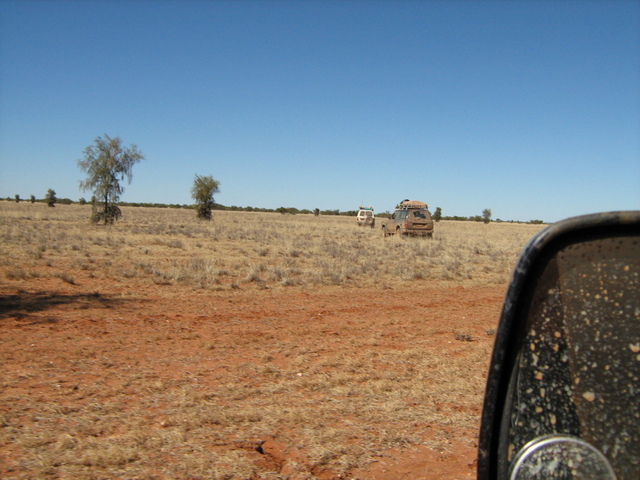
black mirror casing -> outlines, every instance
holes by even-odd
[[[538,476],[518,476],[514,466],[539,443],[541,449],[553,445],[574,445],[575,449],[592,447],[595,452],[603,451],[604,472],[615,471],[618,480],[640,477],[640,291],[640,211],[628,212],[611,212],[571,218],[550,226],[540,232],[530,241],[518,261],[505,297],[487,380],[480,432],[478,459],[478,479],[527,478],[546,478],[540,472]],[[571,474],[554,474],[555,478],[582,478],[575,471]],[[598,478],[610,478],[604,473]]]

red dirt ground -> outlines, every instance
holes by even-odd
[[[305,339],[335,350],[341,347],[337,341],[327,342],[328,337],[357,335],[383,318],[392,318],[409,326],[420,320],[426,331],[441,330],[433,338],[432,347],[446,355],[457,356],[466,343],[454,341],[451,332],[457,329],[472,333],[476,341],[490,345],[494,339],[486,331],[496,327],[504,293],[504,286],[451,286],[420,282],[412,291],[325,287],[314,291],[292,288],[265,290],[243,288],[215,292],[141,282],[135,285],[90,283],[84,286],[70,285],[58,279],[38,279],[37,283],[26,280],[21,284],[0,286],[0,356],[3,362],[3,387],[0,391],[0,414],[10,417],[12,408],[7,399],[25,393],[34,396],[49,396],[51,380],[42,365],[61,363],[76,351],[91,349],[102,357],[114,359],[112,369],[125,376],[130,366],[165,379],[189,377],[193,366],[167,362],[166,358],[180,358],[201,347],[202,337],[216,330],[216,343],[240,335],[255,334],[255,325],[262,319],[274,319],[278,321],[260,322],[259,335],[287,335],[283,326],[292,322],[313,322],[310,332],[316,332],[316,338]],[[378,459],[364,469],[349,472],[348,477],[334,475],[329,471],[314,473],[318,478],[389,479],[474,479],[477,435],[467,427],[463,432],[451,427],[452,446],[441,452],[420,445],[383,452]],[[285,456],[300,454],[275,438],[264,438],[262,444],[263,456],[276,465],[285,466]],[[104,367],[97,363],[94,371],[83,370],[81,377],[73,378],[73,371],[59,381],[63,389],[78,388],[102,378]],[[223,357],[211,355],[206,364],[199,365],[200,380],[205,381],[208,374],[242,359],[241,351]],[[18,450],[10,445],[0,445],[0,478],[10,477]],[[382,332],[386,341],[396,346],[405,340],[401,331]],[[484,376],[488,362],[483,365],[468,365],[470,374]],[[7,380],[30,372],[21,383]],[[476,404],[472,412],[479,420],[481,405]],[[282,469],[278,478],[289,478]]]

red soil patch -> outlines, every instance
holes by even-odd
[[[106,387],[120,384],[133,372],[166,381],[173,379],[191,379],[205,385],[230,372],[235,362],[242,362],[246,351],[216,349],[218,345],[232,344],[240,335],[260,345],[260,339],[278,336],[279,341],[314,345],[318,352],[335,352],[366,330],[391,318],[396,326],[380,333],[381,348],[402,348],[407,339],[405,327],[413,329],[412,335],[431,335],[429,347],[441,353],[444,359],[462,357],[467,340],[489,344],[494,340],[486,331],[496,327],[504,291],[503,286],[448,286],[415,281],[411,290],[377,290],[326,287],[315,291],[293,288],[266,290],[244,288],[215,292],[147,283],[133,285],[103,284],[69,285],[58,279],[40,280],[11,287],[0,287],[0,356],[3,366],[0,412],[6,425],[33,422],[24,412],[54,396],[59,404],[73,408],[75,404],[92,401],[78,395],[97,381]],[[291,460],[303,465],[307,460],[305,452],[279,438],[266,437],[235,448],[251,450],[258,469],[280,472],[278,478],[431,479],[462,479],[475,477],[477,427],[460,429],[450,424],[446,433],[451,443],[441,452],[423,444],[383,451],[368,465],[338,477],[332,470],[310,466],[307,476],[301,477],[287,470]],[[20,466],[25,450],[9,442],[0,445],[0,478],[30,478]],[[196,365],[180,361],[202,347],[204,338],[213,338],[215,354],[208,355]],[[102,361],[71,368],[74,357],[90,351]],[[469,374],[484,376],[489,360],[488,356],[483,365],[468,364]],[[305,338],[296,338],[292,324],[305,324]],[[294,358],[274,356],[273,363],[286,367]],[[471,411],[479,419],[482,402],[476,402]],[[425,440],[437,433],[422,425]],[[158,428],[164,427],[162,411],[156,417]],[[471,338],[455,338],[454,331],[463,332]],[[443,401],[442,410],[457,408]],[[131,403],[136,402],[135,392],[131,392]],[[11,403],[22,398],[23,406]]]

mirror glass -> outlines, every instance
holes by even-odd
[[[499,469],[502,478],[539,478],[518,475],[516,463],[532,451],[530,446],[546,442],[549,437],[576,438],[579,442],[551,442],[554,450],[570,458],[574,449],[585,449],[583,442],[603,457],[602,476],[596,468],[586,470],[587,477],[565,472],[559,478],[609,478],[606,473],[609,464],[618,480],[640,478],[640,240],[636,237],[612,237],[572,243],[560,249],[548,261],[532,292],[522,345],[509,384],[509,399],[503,414],[500,436]]]
[[[510,480],[539,480],[562,479],[585,480],[590,479],[615,480],[615,475],[611,466],[602,453],[590,444],[576,437],[557,435],[552,435],[534,440],[523,448],[514,461],[511,470]]]

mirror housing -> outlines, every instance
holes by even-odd
[[[517,264],[507,291],[495,340],[487,382],[480,431],[478,461],[478,479],[593,478],[640,479],[640,211],[603,213],[571,218],[550,226],[538,233],[527,245]],[[580,469],[574,466],[582,462],[590,467]]]

